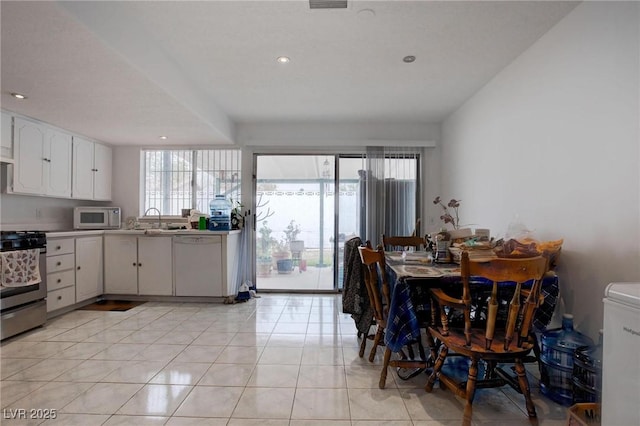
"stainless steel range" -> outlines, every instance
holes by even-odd
[[[2,255],[9,252],[39,250],[38,262],[40,278],[39,282],[22,285],[14,283],[11,287],[0,286],[0,340],[8,338],[17,334],[44,324],[46,320],[46,299],[47,294],[46,277],[46,233],[37,231],[2,231],[0,237]],[[0,272],[6,273],[6,267],[5,270]]]

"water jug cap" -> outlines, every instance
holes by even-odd
[[[563,319],[568,319],[573,320],[573,315],[569,313],[565,313],[564,315],[563,313]]]

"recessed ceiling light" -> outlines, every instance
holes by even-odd
[[[166,136],[160,136],[159,139],[163,140],[167,140],[169,138]]]
[[[28,96],[18,93],[14,93],[16,92],[12,93],[11,92],[11,96],[15,97],[15,98],[23,100],[28,98],[26,97]]]
[[[290,58],[285,56],[281,56],[277,58],[277,62],[283,64],[289,63],[290,62]]]
[[[415,61],[417,57],[409,55],[404,57],[403,60],[406,63],[411,63]]]

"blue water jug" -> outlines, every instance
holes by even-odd
[[[584,346],[593,346],[593,340],[573,329],[573,314],[564,314],[562,320],[562,328],[546,330],[542,334],[541,341],[540,370],[541,376],[540,389],[542,393],[557,403],[568,406],[573,404],[573,367],[574,353],[577,348]]]
[[[226,231],[231,230],[231,217],[232,204],[222,195],[216,195],[214,199],[210,203],[210,215],[209,230],[214,231]]]
[[[592,346],[582,346],[576,349],[574,356],[573,371],[573,403],[597,402],[601,402],[602,370],[603,347],[602,330],[600,330],[598,345]]]

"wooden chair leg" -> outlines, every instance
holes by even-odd
[[[431,392],[434,384],[439,375],[441,369],[444,363],[444,361],[448,353],[448,348],[444,345],[442,345],[437,359],[434,365],[433,371],[428,380],[426,386],[425,384],[425,389],[427,392]]]
[[[362,339],[359,352],[359,357],[362,358],[363,358],[366,349],[366,345],[368,337],[367,335],[363,333],[362,335]],[[360,336],[360,333],[358,333],[358,336]]]
[[[471,363],[469,367],[468,377],[466,387],[466,401],[463,418],[465,422],[471,422],[472,414],[472,405],[475,394],[478,370],[478,360],[475,358],[471,358]]]
[[[435,363],[437,356],[437,346],[435,341],[431,335],[431,334],[427,333],[427,343],[429,347],[430,353],[429,359],[427,363],[427,366],[432,365]]]
[[[386,385],[387,372],[392,352],[391,352],[390,348],[386,347],[385,350],[383,364],[380,376],[379,385],[379,389],[384,389]]]
[[[372,349],[371,350],[369,357],[369,361],[373,363],[376,354],[377,348],[380,343],[383,339],[384,335],[384,330],[382,327],[378,326],[376,332]]]
[[[536,418],[537,416],[535,408],[530,393],[530,389],[524,365],[521,359],[515,359],[515,368],[518,379],[519,386],[525,398],[528,415],[531,418]]]

